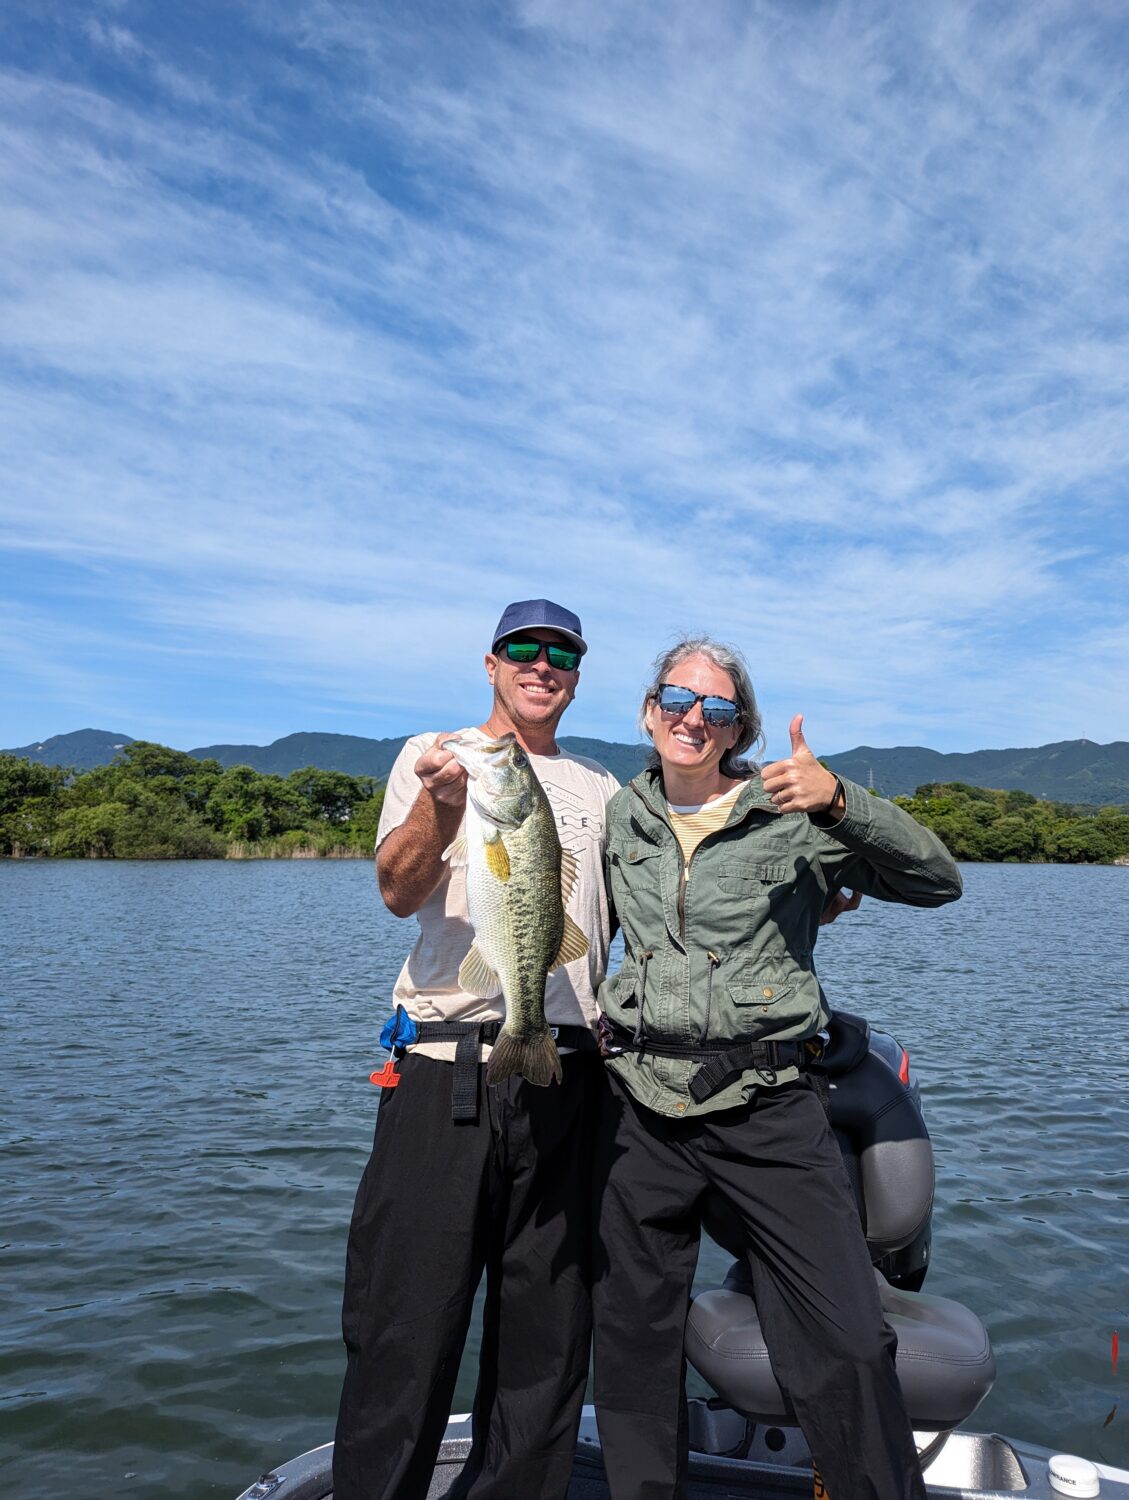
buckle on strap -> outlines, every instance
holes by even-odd
[[[764,1085],[773,1086],[777,1081],[777,1069],[789,1066],[804,1067],[808,1060],[803,1043],[794,1042],[776,1043],[770,1041],[746,1044],[721,1052],[705,1061],[689,1083],[688,1091],[695,1103],[702,1103],[737,1075],[751,1068]]]
[[[720,1089],[732,1077],[745,1069],[735,1060],[736,1048],[733,1052],[718,1055],[703,1063],[690,1081],[688,1088],[691,1097],[695,1103],[701,1104]],[[738,1049],[743,1052],[749,1049]]]
[[[639,1039],[604,1013],[598,1018],[597,1037],[600,1053],[606,1059],[629,1052],[690,1061],[700,1065],[687,1089],[695,1103],[702,1103],[737,1074],[754,1069],[763,1083],[770,1086],[777,1082],[777,1070],[791,1065],[802,1069],[817,1061],[821,1047],[818,1038],[778,1042],[772,1040],[741,1043],[732,1046],[660,1042],[647,1037]]]

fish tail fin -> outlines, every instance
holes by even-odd
[[[563,1075],[559,1054],[551,1033],[547,1030],[530,1038],[519,1038],[502,1032],[497,1038],[486,1066],[486,1082],[495,1086],[512,1076],[519,1075],[534,1086],[546,1086],[553,1081],[560,1083]]]

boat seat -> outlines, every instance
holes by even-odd
[[[967,1420],[991,1388],[995,1378],[995,1361],[985,1327],[972,1311],[950,1299],[895,1289],[876,1271],[883,1311],[898,1337],[896,1369],[913,1428],[922,1431],[946,1431]],[[686,1358],[727,1404],[755,1421],[795,1425],[795,1414],[773,1375],[758,1317],[747,1267],[740,1261],[733,1266],[722,1287],[701,1293],[693,1302],[685,1329]]]
[[[869,1047],[869,1027],[863,1019],[839,1011],[832,1016],[824,1062],[830,1084],[831,1123],[841,1150],[873,1261],[910,1244],[930,1228],[933,1194],[933,1152],[921,1114],[894,1070]],[[971,1310],[949,1299],[895,1288],[876,1270],[883,1311],[898,1337],[897,1372],[915,1430],[944,1432],[966,1420],[993,1386],[996,1366],[985,1327]],[[699,1294],[692,1304],[686,1327],[685,1348],[687,1359],[726,1403],[753,1420],[794,1425],[795,1417],[772,1372],[755,1305],[742,1224],[723,1199],[710,1192],[701,1204],[703,1226],[715,1241],[737,1259],[722,1287]]]

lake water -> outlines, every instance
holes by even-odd
[[[13,1495],[232,1497],[263,1468],[330,1439],[343,1363],[337,1316],[346,1224],[372,1132],[377,1096],[367,1081],[394,976],[415,929],[380,907],[369,862],[0,863],[0,1203],[0,1466]],[[869,902],[825,933],[820,970],[832,999],[901,1035],[920,1076],[939,1166],[933,1264],[926,1289],[969,1303],[990,1327],[1001,1373],[975,1424],[1129,1466],[1129,902],[1129,869],[967,866],[964,901],[926,914]],[[720,1253],[707,1248],[698,1278],[706,1284],[725,1268]],[[457,1403],[470,1407],[474,1363],[466,1360]],[[1115,1375],[1109,1346],[1119,1328],[1128,1353]]]

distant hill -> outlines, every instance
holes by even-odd
[[[298,732],[279,739],[266,746],[223,744],[198,747],[186,752],[198,759],[214,759],[224,766],[247,765],[262,773],[284,776],[308,766],[379,779],[386,778],[407,737],[377,739],[339,734]],[[2,752],[44,764],[66,766],[85,771],[110,762],[133,738],[94,729],[52,737],[39,743]],[[644,765],[649,748],[580,737],[561,737],[560,744],[573,753],[588,756],[606,766],[622,783],[632,778]]]
[[[248,745],[217,745],[195,749],[188,752],[199,759],[214,758],[225,766],[246,764],[262,772],[283,775],[310,765],[358,776],[386,777],[407,737],[376,739],[335,734],[294,733],[263,747]],[[626,745],[594,739],[563,736],[559,742],[564,749],[599,761],[622,781],[631,779],[645,764],[648,747]]]
[[[86,772],[111,761],[121,748],[133,741],[131,736],[93,729],[86,729],[52,737],[38,743],[1,752],[46,765],[63,766]]]
[[[247,765],[260,772],[285,776],[296,770],[309,766],[342,772],[349,775],[385,779],[406,738],[378,739],[331,733],[300,733],[283,737],[266,746],[219,744],[192,749],[188,753],[199,759],[216,759],[222,766]]]
[[[986,750],[948,755],[923,747],[862,747],[825,757],[827,764],[848,778],[888,796],[912,795],[918,786],[931,782],[962,781],[974,786],[1022,790],[1053,801],[1071,804],[1129,804],[1129,742],[1115,742],[1103,746],[1084,739],[1025,749]],[[355,775],[385,779],[406,737],[382,739],[336,734],[294,733],[266,745],[211,745],[189,751],[194,757],[217,759],[224,767],[243,763],[261,772],[284,775],[308,765]],[[109,762],[132,737],[91,729],[58,736],[7,752],[34,761],[86,770]],[[625,783],[643,767],[650,747],[565,735],[560,742],[567,750],[596,759]]]
[[[559,743],[562,747],[574,754],[585,756],[599,762],[624,785],[644,768],[651,750],[650,744],[630,745],[580,737],[561,736]]]
[[[1073,740],[1037,747],[944,754],[922,747],[875,748],[866,746],[824,758],[836,772],[865,786],[872,784],[884,796],[911,795],[918,786],[932,782],[963,782],[976,786],[1007,790],[1018,789],[1049,800],[1070,804],[1129,804],[1129,742],[1100,745],[1087,740]]]

